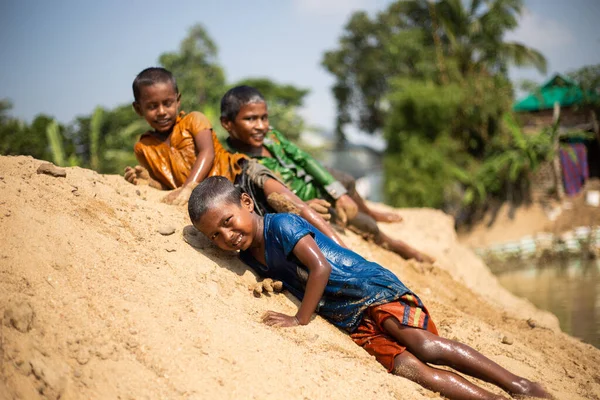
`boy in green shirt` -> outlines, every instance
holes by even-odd
[[[290,189],[301,199],[309,203],[313,202],[317,199],[325,199],[333,203],[338,216],[365,236],[371,237],[378,243],[407,259],[414,258],[419,261],[434,262],[433,258],[416,250],[401,240],[391,238],[380,231],[373,215],[377,215],[382,219],[388,221],[398,220],[385,213],[377,213],[369,209],[353,188],[354,182],[345,178],[345,186],[310,155],[299,148],[279,132],[270,128],[267,107],[264,97],[254,88],[247,86],[238,86],[228,91],[223,97],[221,103],[221,124],[229,134],[227,142],[230,151],[242,153],[258,160],[263,165],[277,174],[286,185]]]

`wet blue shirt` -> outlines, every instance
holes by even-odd
[[[308,278],[308,270],[293,253],[293,249],[300,239],[307,235],[311,235],[331,266],[332,270],[322,298],[316,311],[335,325],[350,332],[354,331],[360,322],[364,311],[370,306],[379,305],[393,301],[408,293],[412,293],[392,272],[373,262],[369,262],[354,252],[338,245],[301,217],[291,214],[267,214],[264,218],[264,230],[266,266],[259,262],[247,250],[240,253],[240,258],[262,276],[282,281],[285,288],[302,301]]]

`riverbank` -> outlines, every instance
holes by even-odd
[[[592,179],[586,183],[582,191],[573,197],[567,197],[560,203],[551,200],[537,201],[514,208],[505,202],[494,212],[490,212],[479,222],[469,227],[465,227],[460,230],[459,237],[461,243],[473,249],[484,249],[507,243],[515,243],[524,238],[532,237],[539,234],[549,234],[555,237],[569,236],[568,232],[576,233],[577,229],[600,227],[600,207],[588,204],[587,197],[588,192],[596,192],[600,190],[600,180]]]
[[[105,176],[79,168],[66,168],[66,178],[35,173],[42,162],[28,157],[0,157],[0,230],[4,233],[0,249],[0,315],[5,316],[0,331],[0,398],[96,399],[135,398],[237,399],[241,398],[340,399],[356,397],[386,399],[428,399],[436,396],[417,385],[391,375],[344,334],[317,316],[306,328],[274,329],[261,324],[260,317],[267,309],[292,313],[298,304],[288,293],[256,299],[249,289],[256,280],[254,274],[231,255],[224,255],[190,228],[185,209],[159,203],[164,193],[145,187],[133,187],[118,176]],[[422,298],[444,336],[463,341],[519,375],[541,382],[557,399],[600,399],[600,351],[559,331],[556,318],[502,288],[486,266],[467,247],[458,243],[451,218],[435,210],[412,209],[400,211],[405,220],[398,224],[382,224],[383,230],[412,244],[439,259],[435,265],[408,262],[347,232],[344,239],[355,251],[388,267]],[[488,389],[501,394],[496,387],[481,382]]]

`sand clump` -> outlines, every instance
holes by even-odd
[[[264,295],[269,295],[272,293],[278,293],[282,292],[283,288],[283,282],[279,281],[275,281],[270,278],[266,278],[252,286],[252,290],[255,297],[261,297]]]
[[[0,313],[0,399],[151,399],[160,398],[203,399],[253,399],[276,398],[299,399],[427,399],[440,397],[405,379],[388,374],[385,369],[341,331],[317,316],[308,326],[280,329],[268,327],[260,319],[267,309],[292,314],[299,303],[289,293],[255,298],[249,288],[257,283],[257,277],[232,254],[221,253],[190,225],[185,208],[160,203],[164,194],[146,186],[134,187],[118,176],[105,176],[80,168],[67,168],[64,178],[35,173],[42,162],[28,157],[0,157]],[[436,265],[407,262],[349,232],[342,238],[357,252],[388,267],[422,298],[444,336],[465,342],[519,375],[541,383],[558,399],[600,399],[600,351],[559,331],[555,318],[503,290],[477,256],[457,243],[451,219],[436,210],[401,210],[405,221],[398,224],[381,224],[383,230],[437,257]],[[162,227],[176,227],[174,233],[164,237],[158,230]],[[494,386],[479,383],[495,393],[503,393]],[[513,343],[501,343],[505,337]]]

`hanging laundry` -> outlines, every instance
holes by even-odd
[[[563,181],[566,195],[573,196],[579,192],[589,177],[589,171],[587,157],[587,151],[586,146],[582,143],[577,143],[575,144],[568,144],[567,146],[560,149],[560,159],[562,167]]]

